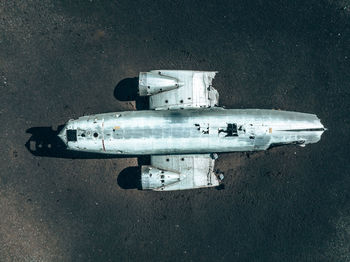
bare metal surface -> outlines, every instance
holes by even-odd
[[[211,88],[211,84],[216,72],[162,70],[156,70],[149,73],[140,73],[139,86],[139,92],[143,95],[151,95],[150,108],[154,110],[135,112],[118,112],[81,117],[76,120],[70,120],[58,135],[69,149],[79,151],[123,155],[153,155],[151,159],[154,166],[143,167],[141,179],[142,188],[161,191],[190,189],[217,186],[220,182],[213,172],[215,160],[210,159],[208,153],[213,154],[220,152],[251,151],[266,150],[272,146],[281,145],[298,144],[302,146],[319,141],[325,129],[316,115],[294,112],[252,109],[226,109],[210,106],[213,102],[217,104],[218,100],[211,100],[212,92],[218,99],[217,91]],[[174,103],[174,98],[178,99],[182,97],[180,105]],[[184,105],[183,98],[186,94],[190,99]],[[179,154],[173,157],[156,155]],[[180,154],[198,154],[196,155],[178,155]]]
[[[151,165],[161,168],[169,170],[173,170],[179,172],[183,174],[183,178],[178,183],[174,183],[164,187],[161,187],[157,190],[178,190],[199,188],[206,187],[214,187],[219,185],[219,182],[214,172],[214,160],[210,158],[210,156],[206,154],[197,154],[195,155],[176,155],[154,156],[151,157]]]
[[[207,154],[193,154],[191,155],[171,155],[151,156],[151,166],[143,167],[143,172],[141,177],[143,189],[152,189],[158,191],[163,191],[180,190],[210,187],[214,187],[219,185],[219,181],[214,171],[214,160]],[[168,172],[172,172],[169,177]]]
[[[271,262],[290,261],[350,261],[350,204],[349,200],[350,168],[350,112],[349,73],[350,11],[348,1],[339,0],[281,1],[125,1],[62,1],[0,0],[0,117],[1,121],[0,150],[0,262],[25,261],[65,262],[112,261],[204,261],[267,261]],[[253,152],[223,153],[215,162],[215,168],[224,174],[225,190],[207,189],[160,192],[141,191],[120,182],[123,176],[128,182],[140,174],[138,166],[151,164],[147,159],[141,163],[136,157],[107,158],[103,153],[87,159],[83,151],[63,151],[56,129],[69,119],[98,113],[132,111],[147,104],[135,103],[127,93],[130,89],[117,88],[123,80],[136,78],[139,73],[153,68],[219,70],[213,83],[220,94],[220,106],[237,109],[256,108],[316,113],[328,129],[320,142],[302,148],[294,145]],[[29,140],[30,150],[25,146]]]
[[[173,77],[168,76],[164,75],[160,72],[141,72],[139,75],[139,95],[143,96],[147,96],[154,95],[158,93],[169,91],[180,87],[184,85],[184,83]]]
[[[181,153],[204,153],[223,152],[265,150],[273,143],[290,143],[297,142],[301,144],[306,144],[318,142],[323,132],[323,126],[320,121],[315,115],[293,112],[287,112],[274,110],[209,108],[211,109],[165,110],[118,112],[80,117],[79,119],[69,121],[65,128],[61,131],[60,136],[67,144],[69,149],[82,151],[129,155]],[[226,129],[229,123],[237,124],[238,136],[229,136],[224,132],[220,132]],[[66,130],[77,130],[77,141],[67,141]]]
[[[147,190],[159,190],[171,185],[175,183],[177,183],[185,178],[183,174],[171,171],[168,170],[170,169],[159,169],[153,166],[142,166],[141,173],[141,181],[142,189]]]
[[[195,71],[185,70],[153,70],[151,75],[148,75],[152,80],[154,75],[157,75],[171,77],[178,80],[179,82],[178,88],[164,92],[160,92],[151,96],[150,99],[150,109],[162,110],[163,109],[173,109],[188,108],[213,107],[218,105],[219,96],[217,91],[211,86],[216,73],[216,72]]]

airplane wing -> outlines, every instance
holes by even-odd
[[[151,166],[142,166],[142,174],[141,179],[142,189],[147,190],[163,191],[182,190],[218,186],[220,183],[220,178],[218,178],[214,171],[214,166],[215,160],[208,154],[193,154],[189,155],[151,155]]]
[[[198,108],[204,108],[213,107],[218,105],[219,94],[211,85],[216,73],[217,72],[180,70],[155,70],[148,72],[141,72],[139,76],[139,96],[150,96],[150,109],[160,110]],[[214,166],[215,160],[208,154],[187,154],[185,155],[151,155],[151,166],[142,166],[142,174],[141,179],[142,189],[160,191],[181,190],[208,187],[214,187],[220,185],[220,180],[214,172]]]
[[[217,72],[211,71],[171,70],[153,70],[149,72],[141,72],[139,75],[139,94],[142,96],[150,96],[150,109],[162,110],[173,109],[197,108],[218,106],[219,93],[211,85],[213,80]]]

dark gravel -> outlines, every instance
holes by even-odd
[[[0,174],[0,261],[350,261],[350,174],[349,169],[350,87],[350,2],[346,0],[324,1],[191,1],[29,1],[0,1],[0,117],[1,121]],[[296,146],[276,148],[266,152],[223,154],[217,162],[217,168],[225,173],[225,190],[208,189],[178,192],[142,192],[119,183],[118,175],[129,175],[132,182],[138,168],[125,168],[139,164],[136,158],[119,158],[105,159],[94,156],[67,154],[55,139],[55,129],[69,119],[88,114],[136,109],[135,102],[122,100],[134,98],[130,92],[115,94],[128,78],[132,83],[139,72],[153,69],[178,69],[219,70],[214,84],[221,95],[220,103],[228,108],[270,108],[315,113],[329,129],[319,143],[302,148]]]

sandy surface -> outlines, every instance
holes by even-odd
[[[0,261],[350,261],[350,176],[349,167],[350,87],[350,1],[205,1],[95,1],[48,1],[0,1],[0,117],[1,121],[0,150]],[[216,167],[225,173],[225,190],[208,189],[178,192],[147,192],[120,187],[118,173],[134,175],[129,166],[138,166],[137,158],[89,159],[85,156],[65,154],[56,143],[51,126],[57,127],[69,119],[88,114],[135,109],[135,102],[116,100],[115,88],[123,79],[136,77],[138,72],[153,69],[180,69],[219,70],[214,85],[221,95],[220,103],[228,108],[270,108],[315,113],[329,129],[319,143],[305,147],[282,147],[254,154],[236,153],[221,155]],[[27,149],[29,139],[34,140],[34,153]]]

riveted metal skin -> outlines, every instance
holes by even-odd
[[[107,113],[81,117],[75,120],[69,120],[59,135],[70,150],[108,154],[127,155],[151,155],[151,165],[141,167],[141,184],[143,189],[148,190],[162,191],[191,189],[205,187],[213,187],[219,185],[224,175],[214,173],[214,166],[217,153],[225,152],[265,150],[274,146],[294,144],[302,146],[319,141],[325,129],[316,115],[312,114],[284,111],[252,109],[224,109],[218,106],[219,96],[217,91],[211,85],[217,72],[176,70],[156,70],[148,72],[141,72],[139,78],[139,95],[150,96],[150,110]]]
[[[70,120],[59,135],[67,144],[68,149],[75,150],[113,154],[140,155],[151,154],[179,154],[225,152],[242,151],[265,150],[275,144],[304,144],[315,143],[319,141],[324,130],[323,126],[317,116],[312,114],[272,110],[242,109],[205,108],[200,110],[194,109],[182,110],[140,111],[122,112],[102,114],[81,117],[76,120]],[[66,135],[68,130],[77,130],[77,141],[67,141]],[[235,124],[237,128],[237,135],[228,136],[226,131],[228,124]]]

